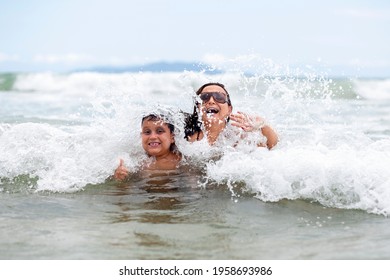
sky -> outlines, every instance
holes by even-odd
[[[0,0],[0,72],[24,72],[47,71],[61,72],[98,66],[130,66],[162,61],[169,62],[201,62],[215,64],[251,57],[257,57],[277,64],[295,67],[313,67],[321,71],[326,70],[332,75],[351,75],[381,77],[390,77],[390,0],[327,0],[321,1],[293,0],[289,1],[275,0],[107,0],[74,0],[60,1],[38,0]]]

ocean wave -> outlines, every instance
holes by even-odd
[[[386,215],[390,215],[390,179],[387,173],[387,167],[390,163],[390,140],[385,140],[379,143],[374,142],[367,146],[354,148],[346,144],[333,148],[322,145],[310,145],[279,148],[273,151],[263,150],[258,150],[248,154],[244,154],[237,152],[225,154],[220,160],[208,164],[207,168],[208,174],[215,181],[232,186],[244,183],[250,192],[255,194],[261,201],[274,202],[286,199],[293,200],[302,199],[317,202],[327,207],[349,209],[359,209],[372,213]]]
[[[354,89],[358,96],[366,99],[375,100],[390,100],[390,79],[378,79],[374,80],[362,79],[360,80],[354,80],[353,85]]]
[[[230,191],[233,198],[246,193],[268,202],[303,199],[320,203],[326,207],[358,209],[372,213],[388,215],[390,208],[389,180],[386,168],[390,163],[388,103],[384,102],[388,85],[387,80],[355,81],[344,79],[339,80],[318,76],[299,77],[255,75],[246,75],[241,72],[231,72],[209,76],[203,73],[188,72],[174,73],[127,73],[113,74],[84,72],[67,74],[39,73],[7,76],[8,84],[0,94],[10,110],[0,113],[0,192],[38,191],[61,192],[83,191],[86,186],[105,183],[118,164],[119,158],[123,158],[128,167],[135,172],[144,155],[140,143],[140,119],[144,113],[158,110],[169,113],[177,128],[177,145],[193,167],[201,167],[202,177],[200,181],[188,180],[193,187],[203,188],[218,185]],[[189,143],[184,140],[183,123],[180,110],[190,112],[193,108],[193,93],[201,84],[210,81],[218,81],[226,84],[232,99],[234,111],[243,111],[264,116],[280,135],[280,144],[271,151],[243,146],[236,149],[227,147],[212,149],[205,143]],[[378,82],[378,89],[370,86]]]
[[[14,83],[18,75],[19,74],[11,73],[5,73],[1,74],[0,75],[0,91],[10,91],[13,89]]]
[[[81,97],[90,97],[94,95],[97,89],[110,88],[132,89],[148,93],[152,90],[155,94],[168,92],[174,94],[178,88],[178,84],[172,86],[166,83],[167,80],[181,82],[187,75],[198,80],[203,80],[204,74],[200,72],[172,72],[152,73],[148,72],[132,73],[118,73],[78,72],[63,74],[45,72],[43,73],[28,73],[0,74],[0,91],[5,91],[50,93],[54,94],[59,92],[68,96]],[[309,96],[315,98],[321,98],[327,94],[329,98],[344,99],[390,99],[390,80],[382,79],[361,79],[339,78],[329,78],[325,76],[307,75],[309,76],[275,76],[251,74],[246,74],[242,72],[232,72],[221,74],[216,74],[212,76],[214,80],[229,79],[232,90],[243,89],[243,81],[248,92],[259,94],[271,93],[277,95],[281,91],[290,90],[302,96]]]

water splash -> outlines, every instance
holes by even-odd
[[[171,73],[128,73],[118,74],[76,73],[65,75],[43,73],[18,76],[9,91],[1,92],[4,101],[14,105],[14,110],[1,112],[0,135],[0,191],[20,191],[24,185],[27,190],[38,191],[43,190],[69,192],[82,190],[87,185],[103,183],[113,172],[122,157],[130,170],[136,171],[144,155],[140,142],[140,122],[143,114],[157,111],[168,115],[176,127],[176,142],[189,164],[198,168],[203,173],[203,179],[197,182],[195,187],[223,186],[230,190],[234,198],[247,193],[264,201],[273,201],[303,199],[318,202],[327,207],[359,209],[372,213],[388,215],[390,205],[390,184],[386,168],[390,163],[388,103],[376,103],[350,80],[331,79],[314,73],[283,67],[269,61],[261,62],[256,58],[245,57],[226,61],[214,69],[227,70],[214,75],[193,72]],[[216,80],[225,84],[231,96],[234,110],[261,115],[276,129],[281,141],[273,151],[244,145],[232,149],[231,145],[210,146],[204,141],[189,143],[185,140],[181,110],[191,112],[193,107],[192,94],[202,83]],[[380,89],[386,89],[386,85],[379,83]]]

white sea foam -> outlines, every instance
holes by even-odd
[[[138,164],[144,155],[140,143],[140,122],[143,114],[158,111],[168,115],[176,126],[177,144],[182,153],[195,164],[204,166],[204,176],[207,180],[226,185],[234,194],[236,186],[243,186],[246,191],[265,201],[278,201],[284,199],[305,199],[318,202],[328,207],[361,209],[369,212],[388,215],[390,208],[390,183],[387,169],[390,164],[390,152],[388,104],[382,101],[387,98],[388,81],[355,82],[357,94],[373,100],[367,100],[334,98],[334,81],[321,77],[309,76],[305,78],[271,77],[263,75],[244,75],[239,71],[216,75],[189,72],[177,73],[125,73],[121,74],[75,73],[64,75],[45,73],[20,75],[15,83],[12,94],[3,94],[4,99],[14,110],[1,114],[0,127],[0,178],[10,180],[25,173],[36,179],[32,184],[34,189],[67,192],[83,189],[88,184],[103,183],[112,173],[122,157],[130,170],[136,170]],[[272,150],[241,145],[235,149],[230,146],[210,148],[206,142],[188,143],[184,138],[181,110],[191,112],[193,108],[193,93],[202,83],[215,80],[225,84],[230,93],[234,111],[242,111],[264,116],[280,135],[280,143]],[[379,104],[374,99],[382,99]],[[208,187],[200,183],[198,187]]]
[[[354,86],[357,93],[362,97],[367,99],[382,100],[390,100],[390,79],[378,79],[374,80],[355,80],[354,82]]]

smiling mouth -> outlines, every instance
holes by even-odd
[[[152,142],[148,144],[148,145],[152,147],[156,147],[160,145],[160,143],[156,142]]]
[[[216,108],[209,108],[204,111],[208,114],[215,114],[219,113],[219,110]]]

